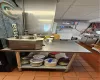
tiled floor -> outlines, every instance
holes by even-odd
[[[41,71],[37,70],[39,71],[34,70],[34,71],[31,70],[27,71],[25,70],[21,72],[17,72],[19,71],[16,69],[12,72],[0,72],[0,80],[100,80],[100,72],[96,72],[89,64],[84,61],[81,57],[77,56],[77,57],[74,62],[70,71],[71,72],[65,73],[64,73],[63,69],[62,71],[60,70],[61,71],[55,70],[39,70]]]

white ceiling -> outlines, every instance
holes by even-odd
[[[100,7],[100,0],[61,0],[59,1],[61,2],[57,3],[57,7],[56,12],[55,19],[59,19],[64,20],[62,19],[66,20],[70,19],[70,20],[74,19],[75,20],[88,20],[95,19],[100,17],[99,13]]]

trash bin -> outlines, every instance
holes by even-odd
[[[9,72],[13,70],[17,65],[15,53],[13,52],[0,52],[0,72]],[[6,45],[5,41],[6,43],[5,39],[0,39],[0,49],[4,48],[5,45],[6,47]]]

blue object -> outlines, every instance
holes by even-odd
[[[50,63],[54,60],[51,58],[47,61]]]

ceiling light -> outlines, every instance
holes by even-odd
[[[30,13],[34,15],[55,15],[55,11],[26,11],[24,12]]]

